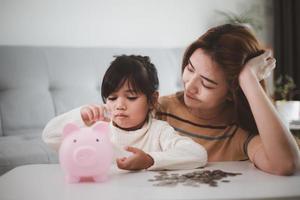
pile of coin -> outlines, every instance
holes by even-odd
[[[168,174],[168,172],[164,171],[157,172],[160,174],[154,176],[154,179],[150,179],[147,181],[154,182],[158,182],[152,185],[157,186],[175,186],[179,184],[180,183],[186,186],[198,187],[202,184],[207,184],[210,186],[214,187],[218,186],[218,181],[225,182],[231,182],[228,180],[221,180],[230,176],[242,175],[240,174],[242,173],[237,173],[227,172],[220,170],[199,170],[201,171],[196,171],[182,174],[174,173]]]

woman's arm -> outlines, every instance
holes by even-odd
[[[267,52],[262,55],[250,60],[246,65],[239,77],[239,83],[250,105],[259,133],[259,135],[251,140],[248,146],[248,153],[251,161],[259,168],[267,172],[280,175],[289,175],[294,173],[299,164],[299,151],[296,143],[289,129],[284,125],[272,103],[264,91],[259,82],[261,79],[266,77],[265,74],[270,72],[275,66],[275,59],[270,58],[270,52]]]

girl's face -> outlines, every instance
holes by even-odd
[[[190,58],[187,66],[185,66],[184,71],[182,76],[184,87],[184,102],[188,107],[203,110],[208,110],[217,108],[221,106],[225,102],[228,92],[228,86],[226,81],[224,72],[213,62],[210,56],[206,55],[202,49],[196,49]]]
[[[126,81],[121,88],[117,91],[109,95],[106,101],[109,111],[111,112],[112,120],[118,127],[123,129],[132,130],[137,129],[143,126],[145,120],[148,114],[149,106],[146,95],[141,93],[137,93],[130,88],[129,89],[128,81]]]

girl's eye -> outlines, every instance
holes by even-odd
[[[117,97],[109,97],[107,98],[109,101],[113,101],[117,99]]]
[[[134,96],[132,97],[126,97],[130,100],[135,100],[139,97]]]

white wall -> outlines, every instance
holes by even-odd
[[[159,0],[0,0],[0,45],[30,45],[79,46],[107,46],[130,47],[181,47],[185,46],[194,40],[210,27],[221,22],[220,16],[216,14],[215,10],[220,10],[238,12],[249,8],[255,6],[259,9],[254,14],[262,18],[263,24],[266,28],[259,36],[268,46],[272,46],[272,20],[270,10],[271,0]]]

